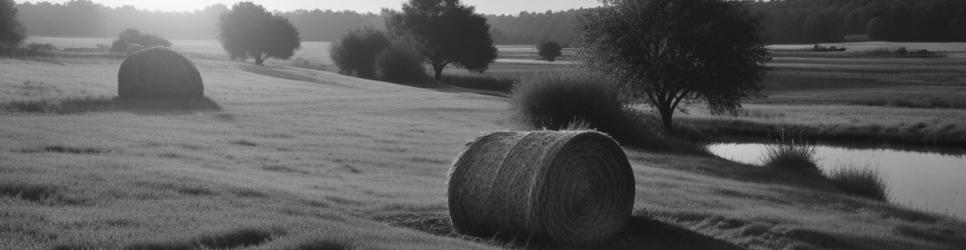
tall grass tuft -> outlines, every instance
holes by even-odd
[[[767,149],[762,161],[764,166],[774,168],[788,170],[811,176],[821,176],[821,171],[817,166],[815,162],[816,148],[814,144],[805,140],[803,135],[781,130],[775,144]]]
[[[859,168],[843,167],[829,173],[828,177],[839,189],[848,194],[864,197],[880,201],[888,201],[888,196],[889,190],[887,185],[877,170],[869,168]]]

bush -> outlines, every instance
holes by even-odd
[[[340,69],[340,73],[350,75],[354,75],[365,78],[374,78],[376,75],[376,63],[378,58],[391,44],[389,38],[384,32],[367,29],[353,30],[345,36],[331,47],[330,56],[335,63]]]
[[[653,118],[647,115],[627,108],[604,77],[586,73],[582,75],[558,73],[552,73],[524,80],[514,88],[511,102],[517,114],[517,119],[534,129],[564,130],[576,128],[591,128],[608,134],[623,144],[631,145],[650,150],[699,154],[707,153],[702,147],[673,138],[660,136],[652,129],[660,126]]]
[[[864,197],[880,201],[887,201],[888,197],[888,187],[878,172],[870,168],[851,168],[847,167],[836,170],[830,173],[828,177],[839,189],[848,194]]]
[[[593,76],[583,75],[566,75],[562,73],[551,73],[546,75],[529,79],[518,85],[513,91],[513,105],[521,115],[525,122],[535,127],[556,130],[564,128],[572,122],[579,120],[586,121],[598,129],[606,130],[600,127],[610,127],[618,122],[618,117],[622,117],[624,112],[624,105],[619,99],[617,94],[609,89],[606,83]]]
[[[556,42],[550,41],[539,44],[538,49],[538,53],[541,58],[548,61],[552,62],[556,60],[556,58],[562,55],[562,46]]]
[[[376,67],[379,79],[390,82],[411,85],[419,85],[423,82],[428,79],[425,69],[422,65],[422,60],[418,54],[408,47],[403,45],[392,45],[377,56]]]
[[[128,29],[118,34],[118,39],[113,42],[110,51],[117,53],[130,53],[144,48],[159,47],[157,46],[170,47],[172,43],[166,39],[156,35],[142,33],[138,30],[134,29]]]
[[[843,52],[847,50],[848,49],[844,47],[840,48],[833,46],[827,47],[816,44],[814,45],[813,46],[812,51],[817,52]]]
[[[765,167],[775,168],[788,170],[811,176],[821,176],[821,171],[817,166],[815,162],[816,146],[811,143],[806,141],[803,136],[790,134],[783,130],[779,132],[779,137],[774,145],[768,148],[762,160]]]

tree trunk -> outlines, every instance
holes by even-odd
[[[674,109],[675,108],[669,107],[671,105],[665,105],[667,106],[657,108],[659,110],[662,120],[662,122],[665,132],[669,134],[674,134],[672,121]]]
[[[445,65],[441,65],[441,66],[434,65],[434,71],[435,75],[434,76],[435,80],[440,81],[442,76],[442,72],[445,67]]]

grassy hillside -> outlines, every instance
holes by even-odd
[[[285,61],[267,67],[195,57],[212,104],[163,110],[112,103],[120,60],[82,57],[47,60],[0,59],[0,236],[0,249],[148,248],[329,249],[464,249],[506,247],[506,243],[455,236],[450,230],[444,194],[449,164],[467,141],[485,132],[515,128],[506,98],[469,93],[456,89],[422,89],[348,77],[328,72],[292,67]],[[671,249],[696,248],[806,249],[811,248],[884,249],[941,249],[966,244],[966,224],[959,220],[841,194],[829,183],[709,157],[661,154],[626,148],[634,169],[637,188],[634,219],[624,234],[604,247]],[[72,106],[70,100],[87,100],[101,105]],[[35,109],[17,103],[41,103],[53,108]]]

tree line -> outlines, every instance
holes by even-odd
[[[754,14],[760,17],[764,32],[770,43],[809,43],[846,41],[845,37],[854,34],[868,34],[873,39],[895,41],[966,41],[966,1],[958,0],[771,0],[773,1],[743,2]],[[32,36],[109,37],[130,27],[171,38],[184,39],[209,39],[215,37],[218,17],[229,9],[226,5],[217,4],[194,12],[166,12],[139,10],[129,6],[116,8],[107,7],[87,0],[74,0],[61,4],[53,4],[48,2],[16,4],[22,21]],[[535,44],[546,41],[556,41],[566,46],[576,42],[579,17],[592,9],[576,9],[556,12],[522,12],[516,15],[484,15],[491,28],[490,32],[496,44]],[[335,41],[351,31],[366,28],[385,30],[384,16],[388,13],[359,13],[351,11],[311,10],[297,10],[274,13],[290,20],[307,41]]]
[[[112,37],[123,31],[131,28],[169,38],[180,39],[209,39],[216,38],[218,33],[217,26],[220,16],[229,11],[229,7],[222,4],[213,5],[200,10],[189,12],[147,11],[128,6],[114,8],[95,3],[89,0],[73,0],[62,4],[46,2],[33,3],[27,2],[16,4],[20,19],[31,36],[80,37]],[[304,40],[317,41],[332,41],[341,37],[351,30],[367,27],[383,29],[383,18],[379,14],[324,10],[298,10],[286,12],[277,12],[273,14],[289,19],[297,29],[301,31]]]
[[[864,34],[875,40],[898,41],[933,41],[937,42],[966,41],[966,1],[958,0],[774,0],[767,2],[746,2],[747,6],[761,17],[765,32],[771,43],[809,43],[846,41],[846,35]]]
[[[218,17],[229,10],[228,6],[221,4],[212,5],[204,9],[190,12],[171,12],[142,10],[127,6],[113,8],[86,0],[72,0],[62,4],[43,2],[33,3],[27,2],[16,4],[21,21],[32,36],[79,37],[111,37],[124,30],[132,28],[174,39],[207,39],[216,38]],[[577,10],[559,12],[537,13],[521,12],[519,16],[503,15],[486,15],[485,17],[492,27],[491,31],[497,43],[508,44],[535,44],[541,41],[560,41],[565,44],[570,43],[575,38],[573,30],[576,25]],[[349,31],[367,28],[386,31],[384,16],[388,15],[388,10],[378,14],[314,9],[316,10],[298,10],[272,13],[290,20],[301,33],[303,40],[312,41],[334,41],[346,35]]]

